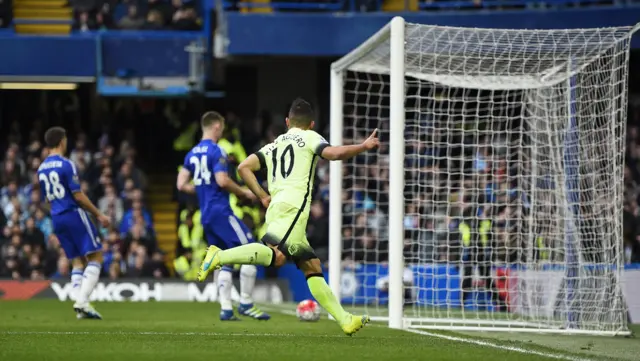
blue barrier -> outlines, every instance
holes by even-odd
[[[416,302],[420,304],[434,306],[461,307],[461,278],[458,266],[445,264],[425,264],[411,266],[414,279],[414,286],[417,287]],[[386,305],[388,301],[388,296],[386,292],[378,290],[377,283],[379,279],[388,275],[388,267],[385,265],[367,264],[344,270],[341,282],[342,286],[342,303],[347,304],[357,304],[361,305],[374,302],[380,305]],[[313,298],[308,289],[305,277],[293,264],[287,264],[278,270],[278,277],[287,280],[295,302]],[[490,297],[484,289],[473,290],[471,297],[475,306],[482,306],[491,307]],[[556,271],[565,269],[564,265],[541,265],[539,269],[543,271]],[[584,265],[583,267],[589,269],[614,269],[614,266],[594,265]],[[640,264],[625,265],[625,270],[631,270],[640,269]],[[524,266],[510,266],[509,269],[524,269]],[[468,303],[465,308],[473,308]],[[325,269],[325,278],[328,274]]]
[[[3,55],[0,59],[0,75],[9,76],[27,76],[94,77],[96,73],[96,61],[95,40],[90,37],[62,37],[16,36],[15,34],[2,32],[0,36],[0,46]]]
[[[451,11],[394,13],[296,13],[246,14],[234,12],[227,13],[228,34],[230,42],[228,52],[233,55],[284,55],[307,56],[341,56],[352,50],[390,21],[393,16],[400,15],[408,22],[448,26],[526,29],[549,29],[633,26],[640,20],[640,7],[630,6],[628,7],[603,7],[568,9],[561,9],[553,11],[537,10],[474,11],[466,12]],[[640,46],[639,41],[633,41],[632,46]]]
[[[133,76],[154,77],[162,77],[187,76],[189,72],[189,54],[184,50],[191,42],[200,40],[204,36],[199,32],[174,32],[170,31],[162,32],[116,31],[95,34],[96,40],[100,42],[102,55],[101,73],[105,75],[113,75],[122,70],[129,70]]]
[[[0,47],[4,56],[0,60],[0,76],[48,76],[71,77],[95,77],[99,75],[108,75],[113,76],[121,70],[127,70],[134,76],[155,77],[188,76],[189,56],[184,49],[189,43],[203,38],[202,33],[196,32],[140,32],[116,31],[75,34],[68,36],[50,36],[46,37],[17,35],[8,33],[0,33]]]

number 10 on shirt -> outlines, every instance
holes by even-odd
[[[284,150],[280,157],[280,172],[283,179],[286,179],[291,173],[293,169],[295,157],[292,143],[291,145],[290,143]],[[272,173],[273,181],[275,181],[278,167],[278,150],[277,148],[272,151],[272,160],[273,164]]]

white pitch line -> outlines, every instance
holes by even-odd
[[[476,339],[472,339],[452,336],[436,333],[418,330],[404,329],[404,331],[416,334],[458,342],[473,344],[475,345],[520,353],[545,357],[553,359],[569,361],[594,361],[594,360],[587,358],[576,357],[564,354],[538,351],[526,348],[502,345]],[[279,312],[286,315],[295,315],[294,311],[288,309],[275,307],[271,307],[270,311]]]
[[[553,359],[571,361],[593,361],[592,359],[586,358],[576,357],[559,353],[554,353],[538,351],[530,349],[512,346],[508,346],[475,339],[471,339],[452,336],[418,330],[406,329],[404,331],[416,334],[453,341],[472,344],[487,347],[508,351],[516,352],[520,353],[545,357]]]
[[[344,336],[336,335],[310,335],[304,336],[299,334],[273,333],[226,333],[204,332],[164,332],[142,331],[138,332],[132,331],[118,331],[114,332],[98,331],[0,331],[0,335],[133,335],[156,336],[166,335],[175,336],[211,336],[234,337],[295,337],[299,338],[303,337],[320,338],[344,338]]]
[[[268,337],[291,338],[329,338],[346,339],[345,335],[322,335],[320,334],[310,335],[279,333],[236,333],[206,332],[165,332],[143,331],[117,331],[113,332],[101,331],[0,331],[0,336],[7,335],[66,335],[70,336],[77,335],[115,335],[148,336],[161,336],[165,335],[172,336],[200,336],[223,337]],[[392,339],[399,339],[403,336],[387,336],[375,338]]]

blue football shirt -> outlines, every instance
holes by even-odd
[[[229,201],[229,194],[216,183],[215,178],[215,173],[222,172],[228,172],[228,163],[226,153],[212,140],[206,139],[197,144],[185,157],[183,165],[191,174],[196,191],[202,216],[202,224],[207,223],[222,212],[231,212]]]
[[[81,190],[76,168],[72,161],[60,155],[51,155],[44,160],[38,169],[38,177],[42,193],[51,205],[51,213],[53,216],[80,208],[72,194]]]

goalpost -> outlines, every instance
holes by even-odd
[[[383,147],[346,163],[331,162],[329,276],[332,290],[341,296],[344,306],[364,311],[396,328],[581,333],[608,335],[628,334],[626,306],[622,294],[621,276],[623,267],[622,218],[628,62],[631,36],[638,27],[561,30],[514,30],[458,28],[405,23],[399,16],[350,53],[331,65],[331,144],[357,143],[378,127]]]

